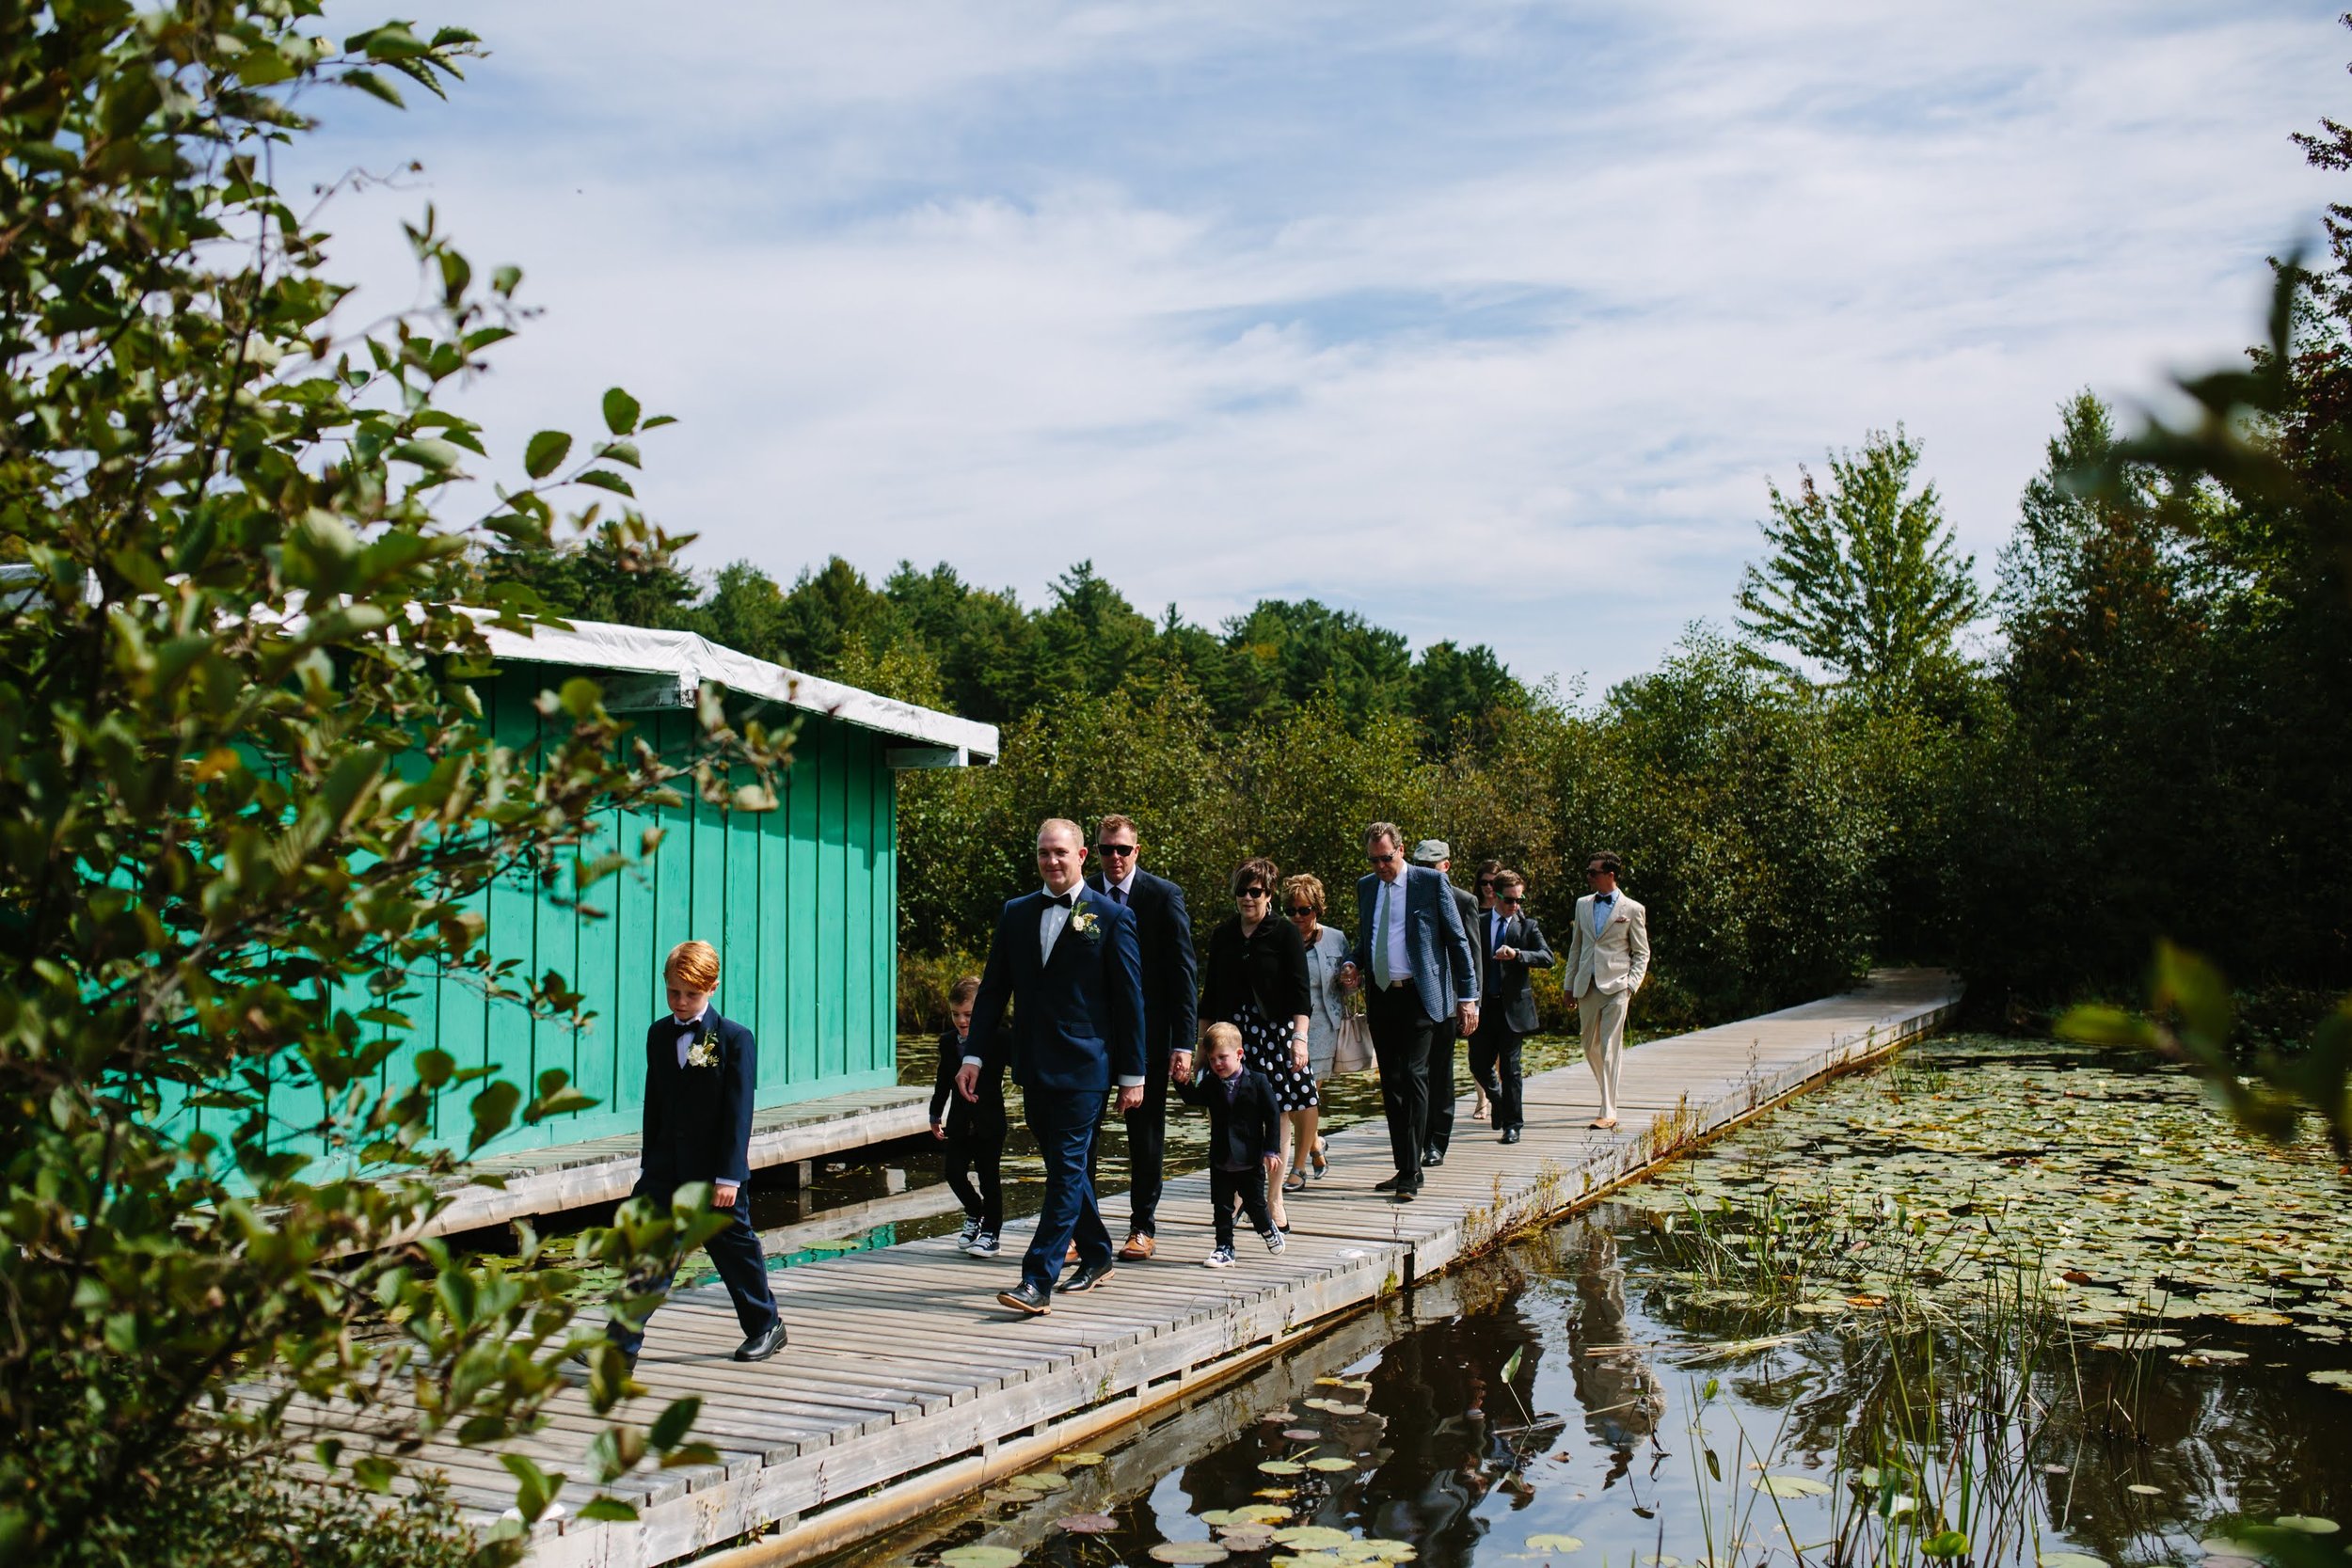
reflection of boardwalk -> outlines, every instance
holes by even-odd
[[[1504,1148],[1470,1123],[1416,1203],[1392,1205],[1369,1189],[1387,1173],[1385,1135],[1375,1124],[1332,1139],[1332,1175],[1291,1206],[1296,1231],[1279,1260],[1244,1243],[1241,1268],[1212,1272],[1197,1266],[1208,1244],[1204,1179],[1174,1180],[1163,1204],[1160,1259],[1120,1269],[1101,1291],[1058,1299],[1050,1317],[1011,1322],[992,1299],[1017,1269],[1018,1239],[991,1265],[965,1259],[942,1238],[799,1267],[774,1277],[792,1348],[773,1361],[747,1370],[725,1359],[740,1334],[722,1295],[688,1291],[656,1319],[637,1374],[659,1402],[694,1392],[705,1401],[696,1433],[721,1450],[722,1465],[635,1477],[622,1487],[642,1512],[636,1524],[541,1523],[532,1556],[536,1563],[647,1568],[779,1522],[804,1556],[840,1545],[1057,1450],[1263,1355],[1321,1321],[1390,1292],[1650,1166],[1679,1144],[1941,1022],[1958,998],[1958,981],[1939,972],[1883,971],[1855,993],[1633,1049],[1626,1063],[1618,1129],[1590,1131],[1592,1077],[1577,1064],[1529,1080],[1525,1142]],[[508,1500],[507,1475],[489,1455],[451,1449],[425,1456],[445,1466],[459,1500],[491,1511]],[[595,1424],[575,1394],[531,1450],[547,1465],[573,1469]],[[589,1494],[575,1484],[563,1498],[575,1509]],[[1124,1205],[1104,1204],[1116,1234]]]

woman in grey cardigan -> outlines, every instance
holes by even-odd
[[[1343,932],[1320,924],[1326,909],[1326,892],[1316,877],[1298,873],[1282,883],[1283,907],[1305,946],[1308,971],[1310,1073],[1318,1085],[1329,1075],[1333,1064],[1345,993],[1339,985],[1339,973],[1350,951]],[[1327,1147],[1318,1132],[1318,1110],[1311,1108],[1285,1116],[1286,1148],[1312,1151],[1309,1157],[1285,1163],[1293,1173],[1284,1185],[1289,1192],[1304,1188],[1309,1171],[1318,1178],[1327,1173]]]

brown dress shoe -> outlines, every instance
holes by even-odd
[[[1129,1234],[1118,1254],[1120,1260],[1134,1262],[1151,1259],[1155,1251],[1155,1241],[1152,1236],[1139,1232]]]
[[[1079,1249],[1074,1240],[1068,1244],[1065,1256],[1065,1261],[1072,1262],[1079,1261]]]

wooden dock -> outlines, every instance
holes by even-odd
[[[625,1198],[638,1177],[642,1138],[632,1133],[480,1158],[471,1164],[471,1172],[499,1177],[502,1186],[476,1185],[463,1180],[452,1183],[450,1204],[412,1234],[420,1237],[449,1234]],[[815,1099],[756,1112],[749,1146],[751,1167],[755,1170],[819,1159],[928,1132],[929,1088],[890,1085]]]
[[[773,1280],[792,1342],[783,1356],[749,1369],[726,1359],[740,1335],[722,1291],[683,1290],[655,1317],[637,1375],[658,1402],[693,1392],[705,1401],[695,1433],[720,1450],[721,1464],[630,1477],[616,1488],[640,1509],[636,1523],[581,1523],[570,1515],[592,1494],[575,1482],[561,1497],[566,1512],[537,1526],[530,1560],[546,1568],[653,1568],[761,1530],[768,1535],[738,1561],[793,1562],[869,1536],[1260,1361],[1298,1353],[1318,1330],[1518,1231],[1565,1213],[1780,1099],[1884,1053],[1947,1021],[1960,997],[1958,980],[1940,971],[1882,971],[1852,993],[1635,1048],[1626,1059],[1618,1129],[1593,1131],[1594,1084],[1580,1063],[1529,1080],[1524,1142],[1508,1148],[1468,1120],[1416,1201],[1394,1204],[1371,1187],[1390,1172],[1385,1129],[1372,1121],[1330,1141],[1331,1175],[1292,1200],[1289,1249],[1270,1258],[1244,1229],[1238,1267],[1213,1272],[1200,1265],[1211,1243],[1204,1176],[1176,1179],[1161,1202],[1158,1259],[1120,1268],[1099,1291],[1058,1299],[1050,1316],[1017,1320],[993,1300],[1016,1275],[1027,1225],[1010,1227],[999,1259],[971,1260],[945,1237],[792,1268]],[[422,1457],[443,1467],[455,1497],[486,1523],[511,1497],[509,1479],[491,1454],[443,1444]],[[575,1394],[524,1448],[550,1468],[580,1469],[580,1449],[596,1425]],[[1125,1205],[1104,1204],[1116,1237]]]

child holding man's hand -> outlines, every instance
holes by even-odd
[[[1233,1211],[1237,1200],[1272,1253],[1281,1253],[1286,1243],[1268,1212],[1266,1181],[1279,1163],[1281,1116],[1270,1081],[1244,1063],[1242,1037],[1231,1023],[1215,1023],[1203,1033],[1208,1073],[1188,1072],[1179,1085],[1178,1094],[1187,1103],[1207,1109],[1210,1119],[1210,1177],[1216,1246],[1204,1262],[1211,1267],[1231,1267],[1235,1260]]]

